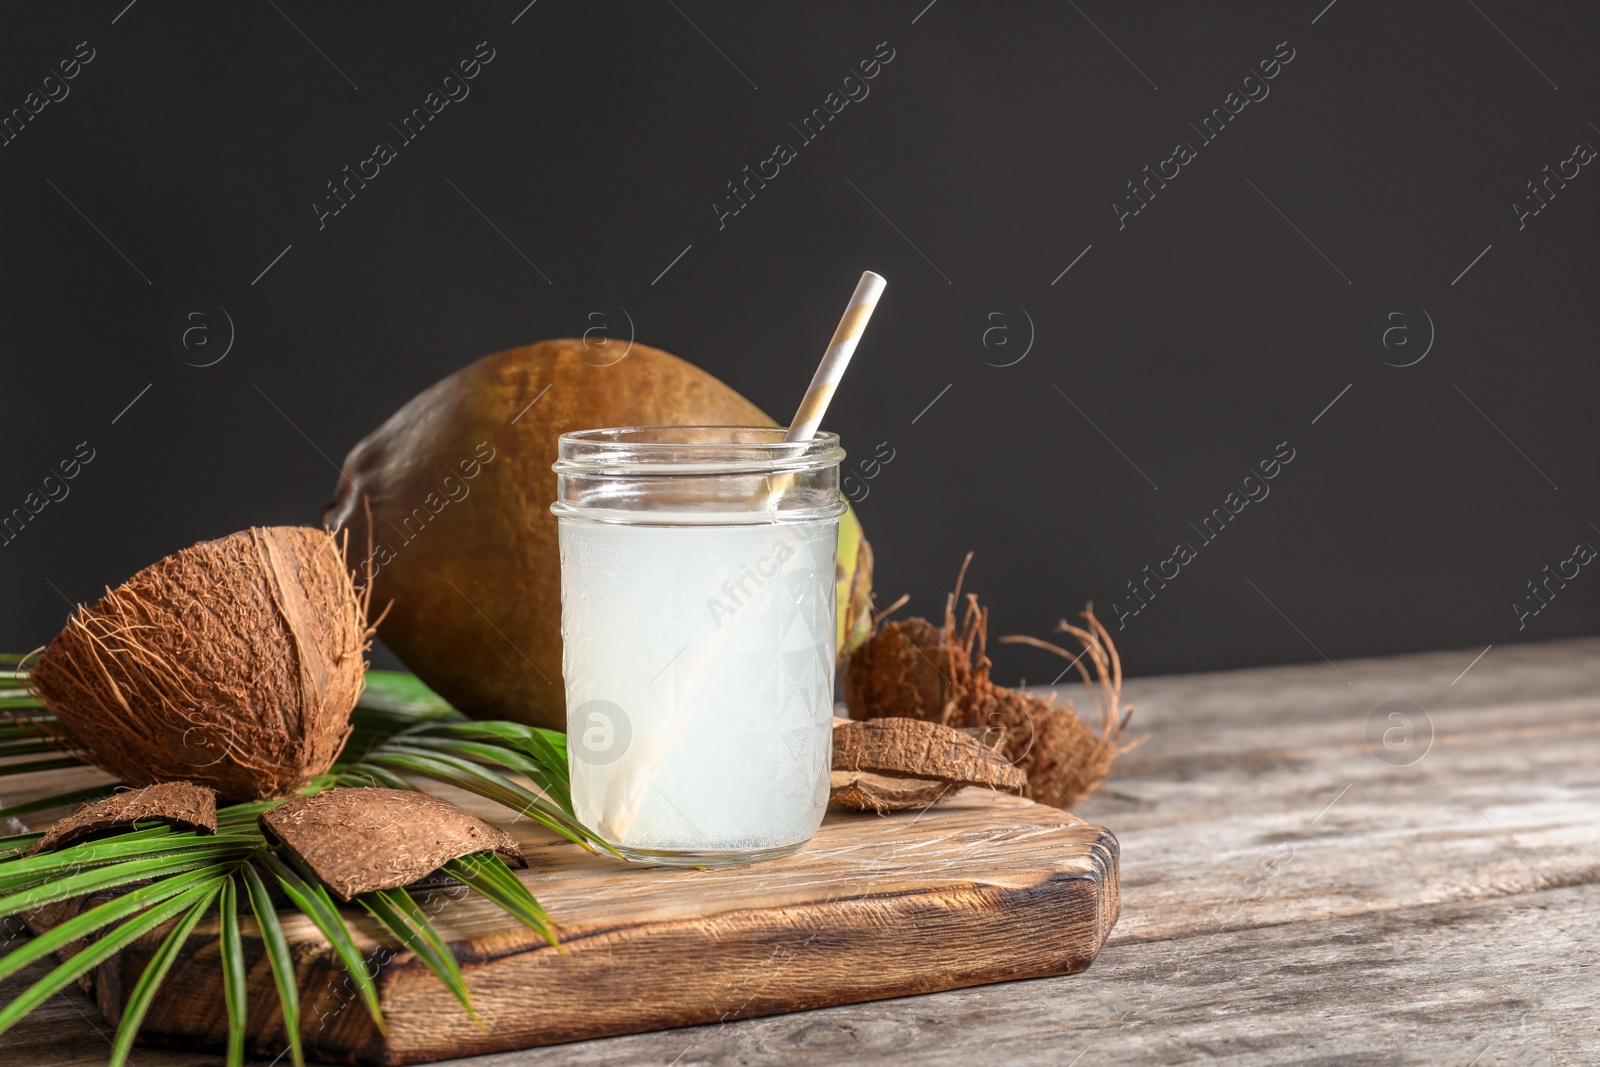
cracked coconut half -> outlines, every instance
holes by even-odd
[[[354,588],[340,544],[327,531],[303,527],[257,527],[183,549],[138,572],[92,606],[80,605],[29,674],[33,692],[59,722],[61,746],[134,787],[183,780],[215,789],[222,804],[290,796],[329,769],[349,734],[348,718],[364,686],[367,648],[373,631],[367,627],[367,593]]]

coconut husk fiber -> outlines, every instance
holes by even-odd
[[[170,782],[118,793],[104,799],[84,805],[71,814],[55,822],[29,851],[29,855],[68,847],[115,830],[123,830],[138,822],[153,821],[165,823],[179,829],[211,834],[216,830],[216,793],[211,789],[185,782]]]
[[[254,528],[184,549],[142,570],[91,607],[80,605],[29,675],[35,694],[58,719],[65,743],[128,785],[187,780],[214,788],[224,803],[292,795],[329,768],[348,736],[348,716],[364,686],[365,650],[370,642],[365,601],[353,586],[340,546],[326,531],[303,527]]]
[[[885,623],[848,657],[842,682],[851,718],[906,717],[957,727],[999,731],[1005,757],[1027,775],[1026,796],[1052,806],[1067,808],[1103,787],[1115,758],[1140,743],[1120,740],[1134,709],[1120,707],[1121,662],[1111,638],[1089,605],[1083,613],[1084,627],[1061,620],[1057,631],[1072,636],[1083,648],[1076,652],[1027,636],[1001,638],[1005,642],[1030,644],[1071,660],[1098,706],[1098,726],[1092,727],[1077,714],[1071,700],[1000,686],[990,679],[991,662],[986,655],[988,612],[968,593],[959,626],[955,614],[970,553],[947,600],[942,626],[917,618]]]
[[[363,892],[396,888],[418,881],[453,858],[491,850],[517,868],[527,865],[516,839],[442,798],[413,790],[357,787],[336,789],[290,800],[263,813],[258,822],[267,836],[289,850],[339,898],[347,902]]]

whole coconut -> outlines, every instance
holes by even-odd
[[[460,710],[477,717],[508,719],[564,731],[566,725],[562,662],[560,579],[557,521],[548,509],[556,494],[557,438],[564,432],[619,426],[690,424],[772,426],[774,420],[717,378],[664,351],[626,341],[565,339],[541,342],[487,356],[426,389],[355,446],[345,460],[337,498],[324,509],[324,523],[351,531],[349,546],[357,582],[368,586],[373,611],[389,610],[377,633],[419,678]],[[840,551],[846,589],[853,579],[859,593],[840,619],[848,632],[864,637],[869,555],[851,514],[841,522]]]
[[[140,571],[91,607],[80,606],[29,674],[33,691],[88,760],[131,786],[184,780],[210,786],[225,804],[292,795],[329,768],[348,737],[350,713],[365,685],[366,605],[356,592],[339,546],[324,530],[300,527],[254,528],[186,548]]]

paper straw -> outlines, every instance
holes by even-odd
[[[784,440],[791,442],[806,441],[814,437],[834,392],[846,369],[886,284],[886,280],[875,272],[865,271],[862,275],[816,371],[807,392],[791,422]]]

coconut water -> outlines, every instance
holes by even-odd
[[[564,658],[572,794],[578,819],[632,858],[671,861],[674,853],[715,863],[720,852],[746,859],[798,850],[819,826],[828,800],[835,655],[835,561],[838,519],[722,526],[623,525],[565,519],[560,524]]]

